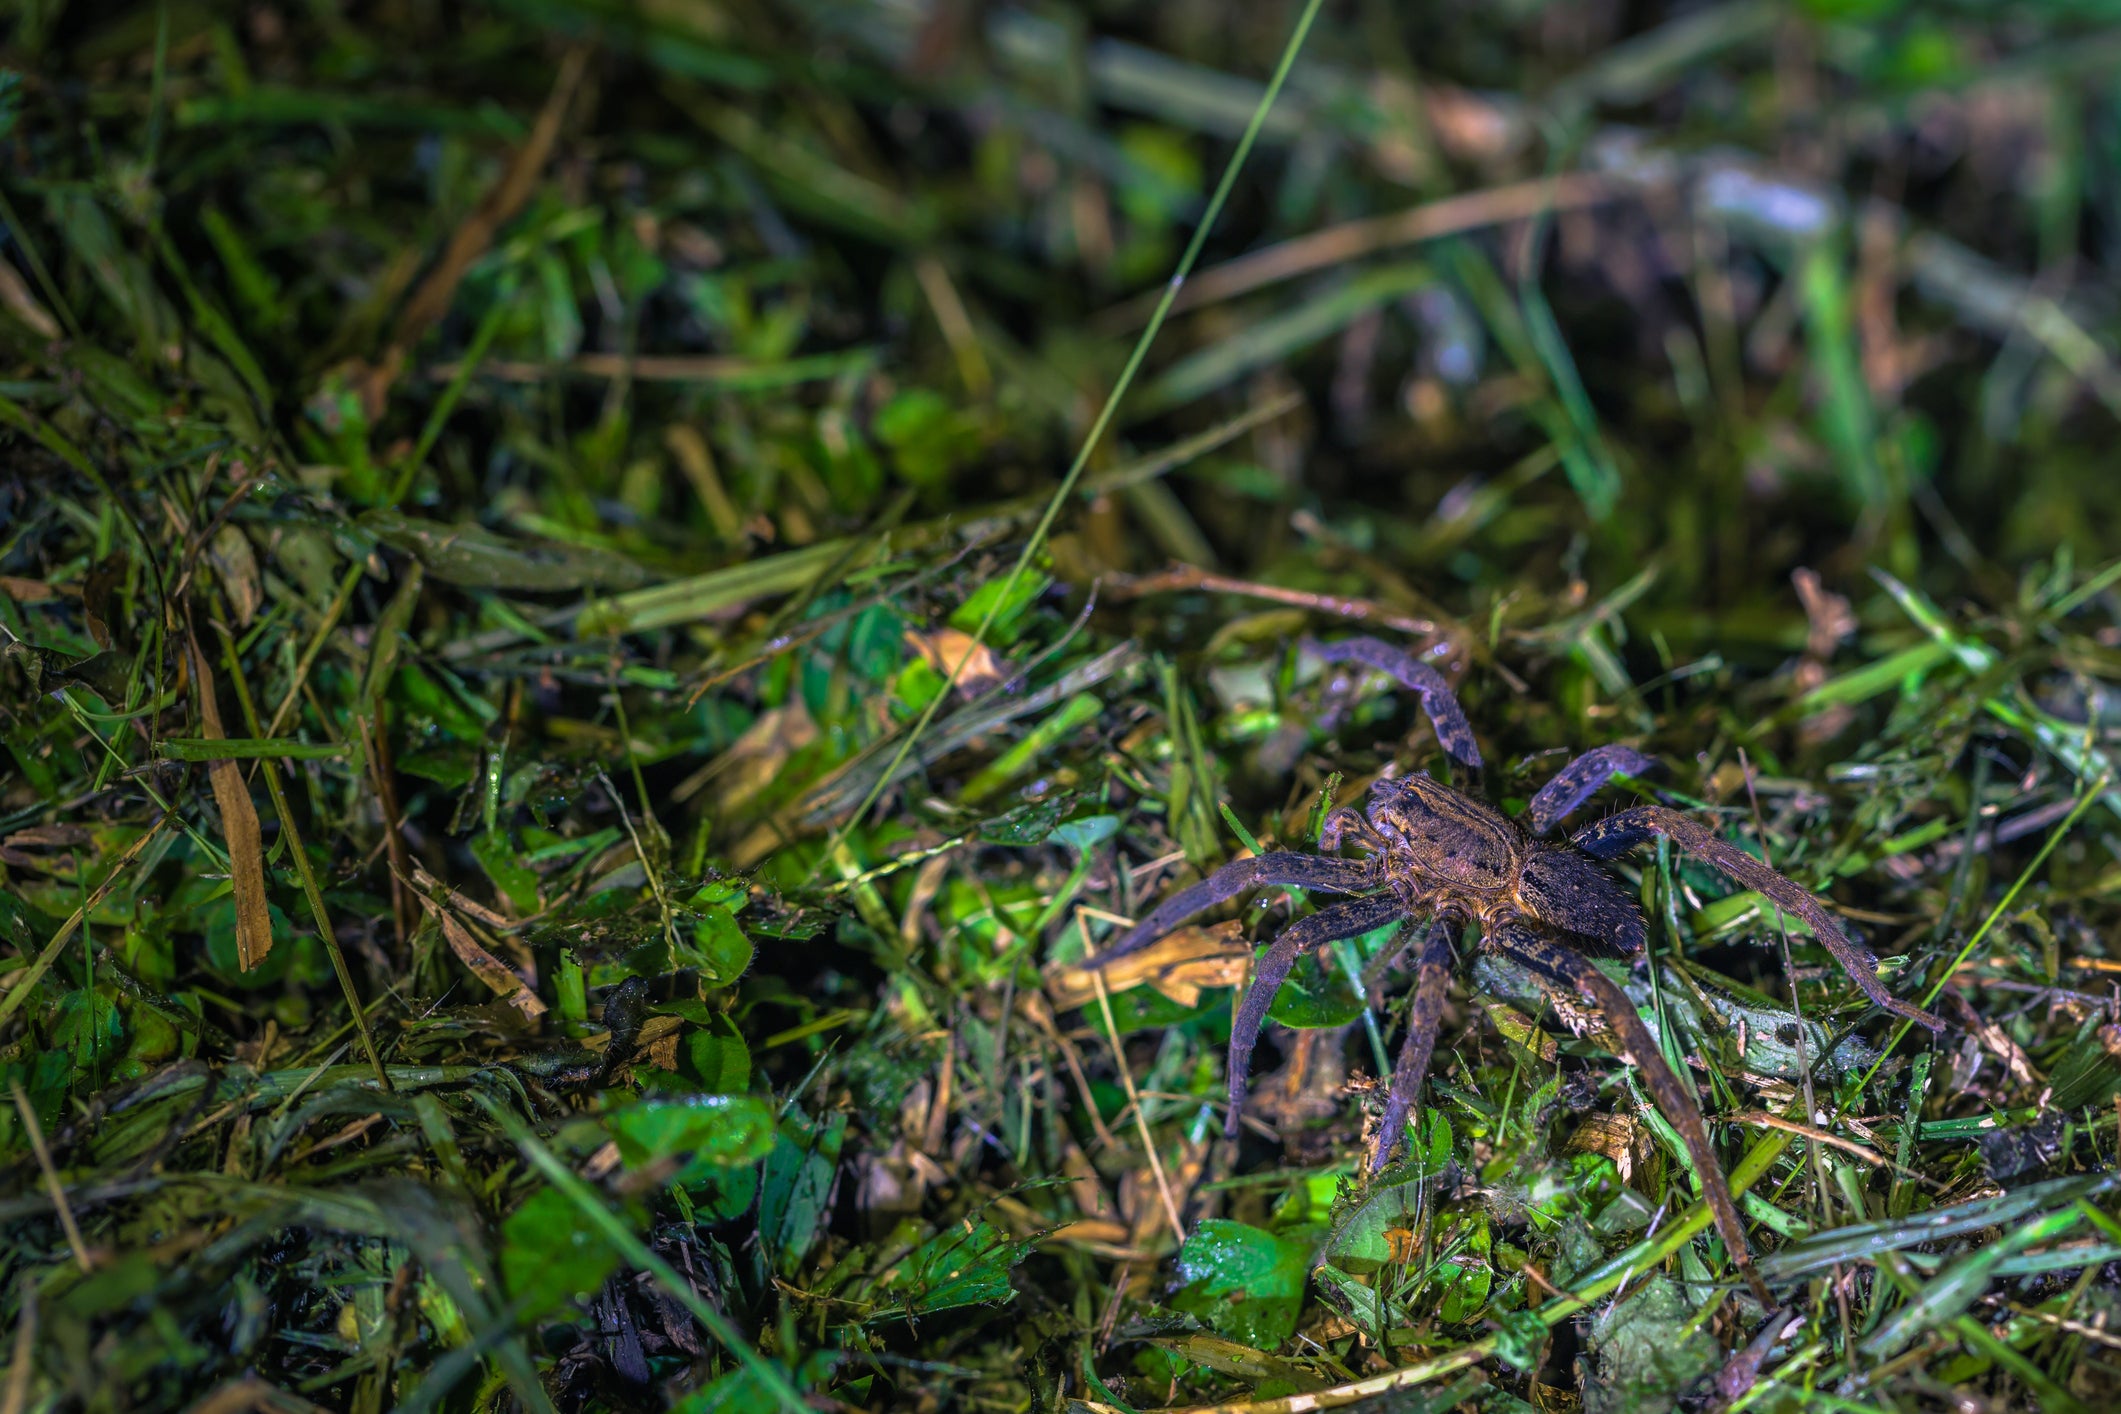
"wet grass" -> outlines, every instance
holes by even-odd
[[[841,5],[42,3],[0,20],[0,1147],[0,1409],[1132,1410],[1213,1405],[1284,1414],[1384,1397],[1403,1409],[2100,1410],[2121,1397],[2120,1016],[2120,499],[2113,474],[2121,31],[2102,7],[1660,6],[992,8]],[[1776,1309],[1738,1282],[1679,1139],[1601,1030],[1466,938],[1424,1104],[1386,1181],[1358,1178],[1410,992],[1389,930],[1304,961],[1274,1006],[1242,1138],[1223,1142],[1223,1048],[1255,945],[1311,903],[1272,889],[1101,973],[1080,963],[1159,896],[1250,850],[1301,847],[1384,772],[1448,767],[1406,694],[1325,670],[1298,641],[1353,632],[1415,648],[1453,680],[1489,765],[1471,786],[1513,813],[1575,751],[1624,740],[1662,766],[1597,798],[1679,806],[1829,899],[1900,995],[1951,1023],[1938,1039],[1872,1009],[1803,930],[1681,855],[1640,851],[1617,866],[1651,923],[1647,966],[1611,965],[1707,1113]]]

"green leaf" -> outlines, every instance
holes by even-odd
[[[836,1174],[838,1157],[847,1122],[847,1115],[837,1112],[812,1130],[796,1118],[784,1124],[762,1171],[759,1216],[759,1238],[774,1268],[784,1275],[793,1275],[814,1242]]]
[[[950,617],[951,626],[968,633],[976,633],[991,608],[995,619],[986,640],[993,644],[1006,644],[1013,636],[1012,630],[1027,607],[1042,594],[1051,582],[1049,576],[1036,572],[1027,572],[1017,577],[1012,588],[1007,575],[998,576],[983,583]]]
[[[1268,1014],[1270,1020],[1297,1029],[1331,1028],[1348,1024],[1361,1016],[1365,1005],[1347,974],[1314,953],[1295,966],[1276,994]]]
[[[1131,989],[1109,998],[1115,1028],[1122,1036],[1153,1028],[1169,1027],[1202,1020],[1219,1010],[1228,1011],[1231,990],[1219,988],[1203,991],[1200,1002],[1190,1007],[1149,987]]]
[[[1590,1324],[1589,1341],[1600,1377],[1584,1382],[1585,1414],[1662,1414],[1676,1407],[1680,1395],[1721,1361],[1721,1351],[1714,1337],[1701,1327],[1680,1286],[1663,1276],[1655,1276]]]
[[[273,948],[262,964],[246,972],[242,970],[236,942],[235,909],[233,898],[225,895],[200,911],[206,920],[207,961],[224,984],[250,990],[282,984],[298,960],[291,922],[277,904],[268,904]]]
[[[687,1037],[685,1059],[690,1074],[708,1093],[736,1095],[748,1087],[752,1063],[748,1046],[732,1020],[725,1015],[718,1015],[703,1028],[694,1031]]]
[[[1261,367],[1276,363],[1338,332],[1371,311],[1434,284],[1435,276],[1427,264],[1408,262],[1372,270],[1317,299],[1305,300],[1287,311],[1241,324],[1231,336],[1181,359],[1138,394],[1133,405],[1141,413],[1166,410],[1222,387]]]
[[[146,1251],[134,1251],[108,1262],[73,1286],[58,1303],[61,1311],[75,1319],[91,1318],[116,1313],[151,1294],[157,1285],[158,1272],[153,1258]]]
[[[777,1396],[756,1373],[747,1367],[739,1367],[720,1376],[676,1402],[672,1407],[672,1414],[784,1414]]]
[[[877,1291],[900,1298],[905,1316],[916,1316],[970,1305],[1006,1303],[1016,1295],[1007,1275],[1028,1254],[1034,1244],[1012,1240],[981,1218],[948,1227],[892,1267]]]
[[[560,591],[596,588],[629,589],[646,584],[651,577],[639,566],[615,553],[578,546],[522,543],[506,539],[475,524],[446,524],[387,510],[373,510],[360,517],[359,526],[385,544],[417,558],[431,576],[446,583],[495,590]]]
[[[753,1095],[711,1095],[648,1099],[613,1114],[607,1122],[622,1159],[636,1169],[658,1160],[685,1157],[687,1161],[674,1181],[691,1182],[715,1168],[750,1164],[766,1156],[774,1147],[775,1113],[767,1102]]]
[[[619,1256],[574,1203],[555,1189],[544,1189],[533,1195],[503,1223],[500,1262],[502,1279],[511,1296],[521,1303],[524,1318],[534,1318],[568,1302],[592,1295],[618,1266]]]
[[[750,965],[754,956],[753,946],[729,908],[720,904],[710,904],[699,911],[693,925],[694,942],[699,953],[703,978],[711,985],[726,986],[738,980]]]
[[[1187,1285],[1169,1301],[1173,1308],[1199,1317],[1222,1335],[1269,1351],[1294,1334],[1301,1309],[1313,1246],[1310,1229],[1299,1229],[1305,1236],[1281,1235],[1227,1219],[1206,1219],[1188,1236],[1179,1253],[1178,1268]]]
[[[1491,1293],[1493,1280],[1491,1227],[1485,1213],[1464,1215],[1455,1234],[1438,1242],[1438,1250],[1455,1252],[1437,1264],[1432,1280],[1444,1291],[1437,1315],[1444,1323],[1456,1325],[1468,1323],[1481,1313]],[[1462,1243],[1456,1240],[1460,1233],[1465,1237]]]
[[[1493,1346],[1497,1359],[1520,1373],[1532,1373],[1538,1366],[1550,1335],[1549,1327],[1536,1310],[1496,1312]]]
[[[471,840],[470,849],[482,869],[518,915],[534,914],[538,908],[538,875],[522,862],[513,841],[504,833],[492,830]]]
[[[1044,842],[1052,838],[1056,823],[1077,804],[1073,796],[1064,793],[1031,802],[981,822],[978,833],[982,841],[1008,846],[1027,846]]]
[[[978,417],[959,411],[938,393],[918,386],[897,394],[878,411],[873,424],[877,439],[891,449],[898,469],[906,481],[925,490],[937,490],[946,485],[953,471],[981,447]]]
[[[1097,814],[1063,822],[1055,827],[1047,838],[1049,842],[1063,845],[1078,852],[1086,852],[1118,833],[1120,821],[1116,815]]]
[[[714,1170],[703,1178],[684,1185],[697,1215],[703,1214],[706,1221],[726,1221],[742,1216],[756,1202],[760,1189],[759,1169],[756,1165]]]
[[[2051,1075],[2052,1093],[2047,1101],[2056,1112],[2067,1112],[2105,1103],[2121,1090],[2121,1066],[2095,1027],[2088,1026],[2055,1067]]]
[[[1422,1185],[1442,1175],[1452,1160],[1453,1138],[1450,1122],[1438,1108],[1430,1107],[1421,1112],[1418,1133],[1409,1132],[1410,1153],[1368,1188],[1357,1189],[1334,1219],[1325,1246],[1327,1261],[1357,1276],[1375,1272],[1409,1250],[1407,1239],[1392,1234],[1419,1232],[1425,1220]]]
[[[287,759],[328,759],[346,755],[349,749],[347,743],[309,743],[287,738],[224,738],[220,739],[165,737],[156,744],[157,754],[164,759],[193,762],[232,759],[282,758]]]
[[[431,781],[450,789],[461,788],[471,783],[480,754],[475,749],[458,743],[440,742],[435,748],[406,754],[395,763],[399,771]]]

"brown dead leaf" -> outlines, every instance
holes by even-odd
[[[519,923],[454,889],[443,884],[422,867],[415,865],[412,876],[414,884],[428,892],[440,891],[450,906],[469,916],[485,927],[505,936]],[[520,965],[529,966],[528,946],[509,935],[503,943],[504,948],[523,950],[517,960]]]
[[[732,544],[739,541],[743,532],[742,518],[721,479],[710,447],[700,432],[688,424],[678,423],[668,427],[663,442],[676,461],[721,539]]]
[[[468,928],[449,911],[424,894],[414,890],[420,903],[439,925],[451,949],[482,983],[519,1010],[528,1019],[534,1020],[544,1014],[548,1008],[517,974],[504,965],[474,938]]]
[[[1001,661],[992,650],[969,635],[953,628],[944,628],[925,633],[908,629],[903,636],[907,647],[920,656],[936,671],[947,676],[956,671],[956,689],[966,698],[975,697],[1001,682],[1007,675]]]
[[[9,263],[0,262],[0,305],[39,337],[48,340],[58,339],[62,332],[59,325]]]
[[[0,575],[0,592],[20,604],[46,602],[57,597],[58,591],[46,582],[13,576]]]
[[[651,1016],[645,1021],[635,1043],[635,1062],[645,1062],[654,1068],[675,1072],[678,1067],[678,1049],[683,1023],[677,1016]]]
[[[1296,1134],[1343,1111],[1348,1067],[1340,1046],[1319,1044],[1326,1032],[1308,1028],[1294,1031],[1292,1043],[1284,1046],[1285,1062],[1279,1069],[1257,1076],[1252,1084],[1253,1098],[1247,1116],[1265,1120],[1295,1142],[1291,1150],[1292,1157],[1303,1152],[1305,1141]]]
[[[262,964],[272,948],[272,932],[266,892],[259,818],[237,760],[219,760],[207,765],[231,865],[231,876],[236,907],[236,937],[239,968],[246,972]],[[188,640],[192,671],[192,686],[200,716],[202,737],[215,740],[226,738],[213,687],[213,676],[195,633]]]
[[[1106,1220],[1116,1210],[1105,1188],[1103,1179],[1082,1149],[1070,1138],[1064,1151],[1062,1168],[1068,1179],[1071,1193],[1079,1210],[1088,1220]]]
[[[247,537],[236,525],[223,525],[211,542],[206,556],[215,568],[217,579],[239,624],[248,628],[262,603],[262,585],[258,562]]]
[[[564,120],[584,77],[591,50],[579,42],[563,54],[552,89],[532,128],[493,187],[452,232],[451,237],[398,318],[391,343],[374,367],[356,369],[356,386],[370,422],[379,421],[391,387],[420,338],[449,311],[462,278],[491,245],[497,233],[526,207],[558,140]]]
[[[1830,658],[1838,646],[1853,637],[1859,626],[1848,599],[1825,588],[1821,576],[1810,568],[1800,567],[1792,572],[1792,581],[1807,617],[1808,624],[1806,654],[1822,660]]]
[[[1126,1225],[1107,1219],[1084,1219],[1063,1224],[1046,1234],[1044,1241],[1085,1246],[1095,1250],[1122,1249],[1133,1251],[1128,1246],[1130,1231]]]
[[[1096,973],[1079,965],[1060,968],[1048,976],[1045,988],[1056,1009],[1078,1008],[1096,999],[1096,976],[1102,976],[1107,993],[1117,993],[1147,984],[1181,1006],[1194,1007],[1205,989],[1237,986],[1247,974],[1255,957],[1252,947],[1242,939],[1243,926],[1236,920],[1209,926],[1186,926],[1173,931],[1148,947],[1123,957]]]
[[[0,842],[9,847],[30,848],[64,848],[87,843],[93,838],[93,833],[83,826],[66,824],[36,826],[9,834]]]
[[[1634,1115],[1628,1113],[1594,1114],[1586,1117],[1566,1144],[1569,1151],[1601,1154],[1613,1161],[1622,1182],[1630,1182],[1639,1160],[1646,1152],[1646,1137]]]
[[[84,620],[92,639],[100,649],[122,644],[125,635],[123,622],[118,612],[117,595],[123,584],[128,566],[124,556],[113,554],[94,565],[84,580],[82,591]]]
[[[1554,1038],[1528,1019],[1515,1008],[1504,1002],[1494,1001],[1482,1004],[1494,1028],[1509,1041],[1532,1053],[1544,1064],[1553,1064],[1559,1055],[1559,1047]]]
[[[1523,147],[1533,133],[1523,115],[1479,93],[1443,85],[1424,86],[1422,97],[1431,134],[1452,159],[1489,164],[1507,158]]]
[[[2003,1063],[2013,1079],[2021,1085],[2034,1086],[2041,1084],[2041,1078],[2032,1065],[2026,1052],[2000,1025],[1975,1013],[1956,993],[1952,993],[1969,1032],[1979,1041],[1980,1045]]]
[[[766,711],[723,752],[677,785],[672,795],[682,804],[724,775],[731,778],[717,790],[716,807],[719,814],[733,814],[771,783],[793,753],[817,740],[818,728],[798,695],[783,706]]]

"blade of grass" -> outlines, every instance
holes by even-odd
[[[262,771],[288,850],[318,932],[319,941],[327,953],[348,1004],[379,1088],[387,1093],[392,1087],[369,1024],[366,1011],[329,915],[315,871],[275,767],[268,765]],[[246,724],[254,734],[260,729],[256,709],[246,681],[236,644],[222,621],[217,618],[214,625],[223,647],[224,660]]]
[[[1322,0],[1307,0],[1271,79],[1153,313],[1077,453],[997,595],[972,635],[973,649],[983,646],[998,614],[1029,567],[1103,437],[1170,312],[1172,304],[1197,261],[1322,6]],[[871,810],[951,693],[975,651],[966,651],[953,662],[943,690],[935,695],[902,741],[892,763],[849,819],[836,832],[820,859],[830,859]]]
[[[767,1390],[788,1414],[810,1414],[809,1406],[779,1367],[765,1358],[675,1270],[643,1243],[591,1188],[564,1163],[505,1105],[487,1094],[475,1093],[474,1097],[530,1163],[541,1174],[597,1228],[626,1261],[651,1275],[699,1324]]]
[[[1973,932],[1951,963],[1925,993],[1919,1005],[1926,1010],[2001,918],[2063,838],[2072,830],[2093,801],[2105,794],[2106,778],[2102,777],[2080,795],[2070,814],[2060,823],[1980,925]],[[1849,1093],[1851,1099],[1840,1106],[1845,1113],[1853,1098],[1863,1096],[1885,1061],[1913,1027],[1913,1021],[1902,1018],[1870,1067]]]
[[[8,990],[0,996],[0,1026],[4,1024],[34,991],[35,985],[50,968],[59,954],[87,919],[113,891],[131,863],[141,854],[164,826],[172,821],[175,812],[166,810],[118,859],[101,884],[61,925],[27,968],[10,974]]]
[[[1306,1393],[1165,1411],[1169,1414],[1310,1414],[1314,1411],[1348,1406],[1423,1384],[1496,1357],[1515,1333],[1518,1322],[1551,1329],[1583,1311],[1633,1277],[1662,1263],[1711,1226],[1713,1219],[1707,1204],[1698,1202],[1652,1239],[1645,1240],[1596,1268],[1576,1291],[1520,1316],[1509,1330],[1484,1337],[1434,1359],[1359,1381]],[[1734,1196],[1758,1183],[1792,1140],[1791,1134],[1773,1130],[1756,1144],[1729,1176]],[[1077,1399],[1070,1406],[1097,1414],[1120,1414],[1116,1407]]]

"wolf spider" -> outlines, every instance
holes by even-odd
[[[1673,1072],[1631,1001],[1584,954],[1587,946],[1636,961],[1644,956],[1645,923],[1635,902],[1598,863],[1660,836],[1804,921],[1861,991],[1879,1007],[1939,1031],[1939,1019],[1891,995],[1878,979],[1875,956],[1853,941],[1813,894],[1682,813],[1659,804],[1632,807],[1580,829],[1563,843],[1545,836],[1617,774],[1640,775],[1657,762],[1631,747],[1611,744],[1582,754],[1547,782],[1531,800],[1523,824],[1425,775],[1377,781],[1364,811],[1337,809],[1324,821],[1319,854],[1275,852],[1236,862],[1167,899],[1094,959],[1099,967],[1150,943],[1193,915],[1259,886],[1295,887],[1348,896],[1288,925],[1263,955],[1234,1019],[1228,1057],[1228,1136],[1237,1134],[1251,1056],[1273,997],[1303,952],[1398,921],[1428,920],[1415,945],[1416,989],[1369,1169],[1381,1171],[1401,1139],[1431,1059],[1453,959],[1450,936],[1469,922],[1481,925],[1481,947],[1525,966],[1544,987],[1573,990],[1610,1026],[1654,1099],[1684,1141],[1725,1244],[1749,1283],[1762,1292],[1743,1229],[1693,1091]],[[1365,637],[1305,647],[1327,661],[1357,663],[1382,671],[1418,695],[1446,754],[1472,769],[1483,763],[1469,723],[1447,684],[1433,668],[1378,640]],[[1331,858],[1345,838],[1366,853],[1362,859]]]

